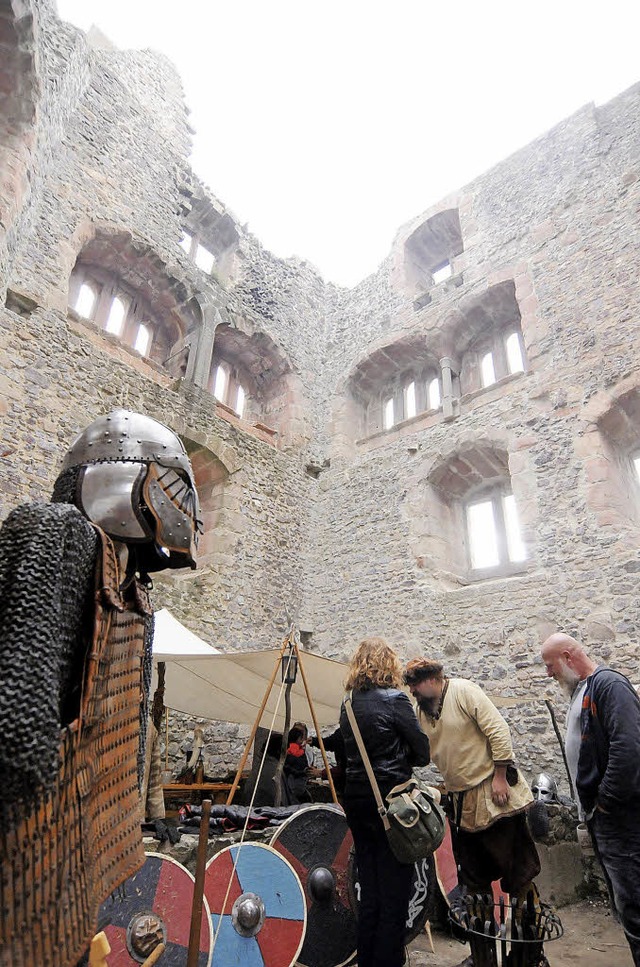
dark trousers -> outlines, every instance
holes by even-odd
[[[596,811],[589,823],[596,853],[602,866],[628,941],[636,967],[640,967],[640,823],[637,816],[619,811],[613,814]]]
[[[353,834],[360,890],[357,943],[357,967],[401,967],[404,961],[404,937],[412,882],[413,866],[399,863],[389,848],[383,826],[373,800],[346,798],[344,804],[348,823]]]
[[[503,891],[515,896],[540,873],[540,862],[536,847],[527,825],[524,813],[502,817],[485,829],[473,832],[460,829],[456,831],[452,825],[452,842],[454,855],[460,870],[460,877],[466,891],[470,893],[491,893],[491,882],[499,879]]]

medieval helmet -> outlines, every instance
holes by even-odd
[[[64,459],[62,471],[79,470],[75,486],[75,503],[84,515],[114,539],[135,547],[137,566],[147,572],[167,568],[196,567],[195,561],[198,538],[203,529],[198,497],[190,461],[182,442],[174,432],[152,417],[122,409],[117,409],[94,421],[74,440]]]
[[[558,800],[557,785],[554,779],[547,774],[542,773],[537,776],[536,782],[531,787],[536,801],[551,802],[555,802]]]

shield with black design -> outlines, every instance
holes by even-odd
[[[349,858],[353,840],[343,811],[340,806],[314,805],[296,812],[277,829],[270,844],[289,861],[300,878],[306,897],[308,910],[305,942],[298,959],[300,967],[342,967],[353,959],[357,943],[357,921],[349,898],[348,877]]]

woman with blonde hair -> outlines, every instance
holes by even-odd
[[[404,962],[404,937],[411,887],[413,866],[400,863],[391,852],[367,774],[343,704],[340,716],[340,728],[344,738],[347,762],[344,806],[348,823],[353,834],[360,887],[357,950],[358,967],[400,967]],[[351,660],[345,687],[351,694],[353,711],[383,799],[392,787],[410,778],[413,766],[425,766],[430,760],[429,741],[419,726],[409,696],[401,690],[402,666],[394,650],[381,638],[373,637],[361,642]]]

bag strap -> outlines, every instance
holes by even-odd
[[[375,775],[361,735],[353,709],[352,704],[352,690],[345,695],[344,702],[345,710],[363,762],[368,776],[377,805],[379,813],[386,831],[390,828],[390,824]]]

